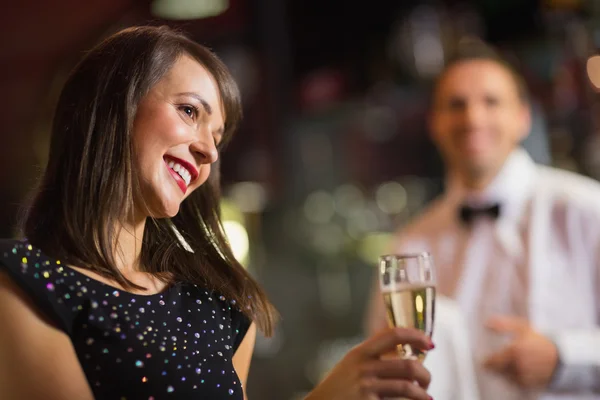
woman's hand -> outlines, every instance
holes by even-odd
[[[392,329],[388,328],[352,349],[336,366],[316,389],[309,394],[306,400],[371,400],[400,396],[407,399],[420,400],[428,400],[432,398],[426,394],[426,390],[430,382],[430,374],[417,360],[402,360],[398,358],[388,358],[382,359],[382,355],[396,351],[398,344],[409,344],[419,349],[428,350],[433,348],[431,341],[424,333],[412,329],[396,328]]]

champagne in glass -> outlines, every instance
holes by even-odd
[[[380,285],[384,300],[389,325],[393,327],[401,327],[418,329],[432,337],[435,312],[435,298],[436,292],[433,268],[433,262],[428,252],[411,255],[387,255],[380,257]],[[400,354],[403,358],[416,359],[422,362],[426,356],[426,352],[406,344],[399,347]]]

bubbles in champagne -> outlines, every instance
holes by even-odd
[[[401,327],[419,329],[431,337],[433,330],[433,325],[435,310],[435,300],[436,290],[434,286],[423,284],[408,284],[396,286],[393,290],[384,291],[383,294],[386,310],[388,322],[392,327]],[[422,361],[425,358],[426,352],[414,349],[409,345],[401,345],[402,356],[406,358],[416,358]]]

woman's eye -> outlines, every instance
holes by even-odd
[[[197,114],[195,107],[191,106],[183,105],[185,106],[181,106],[181,110],[188,116],[191,118],[195,118]]]

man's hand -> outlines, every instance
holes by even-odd
[[[527,320],[519,318],[503,316],[494,318],[488,321],[487,328],[501,334],[508,334],[512,336],[512,342],[501,350],[491,355],[484,363],[487,368],[503,375],[525,388],[545,388],[550,383],[558,362],[558,350],[553,342],[533,329]]]

